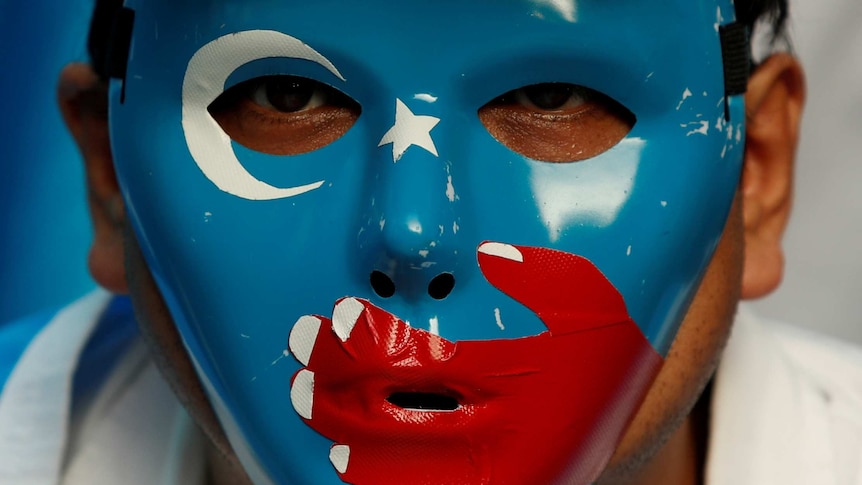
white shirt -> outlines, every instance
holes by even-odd
[[[110,295],[103,291],[96,291],[58,313],[30,344],[0,394],[0,484],[31,485],[203,485],[205,474],[202,437],[151,361],[142,342],[136,341],[115,366],[74,427],[70,416],[72,383],[80,356],[110,299]]]
[[[773,322],[759,321],[741,309],[714,383],[706,480],[707,485],[862,485],[862,352],[857,348],[805,329]]]

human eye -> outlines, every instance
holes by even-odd
[[[508,92],[481,107],[478,113],[480,120],[492,136],[511,150],[535,160],[551,162],[571,162],[585,160],[596,156],[608,150],[617,144],[630,132],[636,121],[634,114],[613,99],[592,89],[570,83],[541,83],[527,86]]]
[[[359,117],[362,108],[354,100],[334,88],[314,80],[297,76],[276,75],[255,78],[233,86],[220,95],[207,109],[229,138],[252,150],[275,155],[296,155],[316,150],[333,142],[346,133]]]

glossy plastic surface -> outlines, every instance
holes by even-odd
[[[571,1],[469,2],[310,2],[243,1],[181,2],[127,1],[137,14],[123,104],[118,80],[112,84],[111,129],[119,176],[146,257],[236,450],[257,483],[441,483],[435,474],[403,476],[405,463],[435,464],[427,469],[452,470],[445,483],[532,483],[529,471],[541,469],[545,479],[588,483],[604,465],[667,350],[720,235],[739,176],[744,134],[741,97],[731,98],[727,122],[718,26],[734,17],[730,2],[581,2]],[[623,141],[595,158],[575,163],[541,163],[513,152],[492,137],[476,116],[481,106],[512,89],[543,82],[565,82],[589,87],[619,101],[638,121]],[[363,114],[344,136],[320,149],[296,156],[265,155],[231,142],[206,109],[224,90],[255,77],[280,74],[303,76],[329,84],[360,104]],[[518,402],[580,400],[565,389],[601,389],[584,409],[571,406],[571,416],[512,407],[496,412],[490,403],[448,428],[426,423],[406,429],[402,421],[416,410],[388,407],[384,401],[351,401],[346,394],[435,393],[469,404],[450,375],[454,370],[476,388],[492,387],[495,350],[512,347],[527,361],[535,358],[537,380],[514,386]],[[309,361],[349,347],[352,332],[367,314],[378,314],[369,344],[347,352],[344,377],[367,365],[365,350],[397,354],[396,335],[410,335],[411,348],[457,347],[478,360],[446,358],[411,360],[416,382],[393,376],[373,393],[357,377],[326,388],[322,382],[338,381],[337,369],[317,372]],[[393,421],[372,431],[360,432],[348,425],[387,408]],[[444,272],[454,276],[454,286],[444,299],[431,297],[428,284]],[[393,282],[395,293],[386,299],[373,290],[369,276],[377,270]],[[408,435],[413,444],[367,455],[368,450]],[[469,430],[492,424],[506,431],[471,441]],[[560,445],[550,430],[587,422]],[[519,478],[505,470],[520,458],[527,473]],[[369,374],[389,375],[369,363]],[[527,267],[533,279],[521,277],[519,267]],[[581,269],[561,273],[574,260]],[[437,360],[449,371],[434,374]],[[286,343],[297,319],[298,335]],[[315,354],[318,343],[332,350]],[[533,446],[514,446],[524,438]]]

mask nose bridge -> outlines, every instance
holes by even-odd
[[[445,298],[457,284],[465,258],[470,258],[472,253],[460,243],[464,238],[461,233],[462,219],[453,178],[451,162],[440,153],[436,155],[422,146],[411,145],[398,157],[393,154],[393,144],[383,144],[374,151],[374,163],[377,167],[376,174],[370,188],[368,214],[363,220],[360,245],[364,254],[363,263],[374,292],[383,297],[394,296],[411,300],[432,298],[437,299]],[[443,132],[432,130],[431,134],[436,148],[445,150]]]

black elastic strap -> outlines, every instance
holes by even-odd
[[[113,24],[111,34],[107,55],[105,61],[106,72],[109,78],[119,79],[123,81],[121,96],[121,104],[125,100],[125,83],[135,16],[135,11],[127,7],[123,7],[116,11]]]
[[[126,7],[123,7],[117,11],[114,19],[106,62],[108,76],[112,78],[125,79],[134,22],[135,11]]]
[[[122,7],[122,0],[96,0],[90,24],[87,45],[87,49],[90,56],[90,60],[92,67],[97,74],[100,80],[108,80],[108,76],[106,63],[108,46],[110,42],[110,35],[113,28],[114,17],[118,9]]]
[[[737,22],[720,26],[719,31],[723,59],[725,83],[725,92],[726,96],[740,95],[746,92],[751,69],[751,57],[749,33],[746,26]]]

